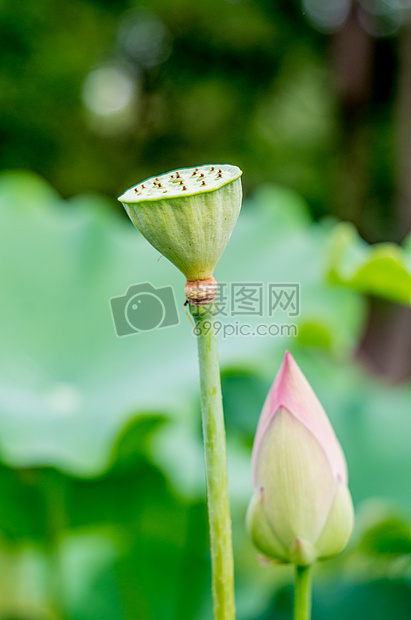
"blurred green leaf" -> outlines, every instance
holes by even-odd
[[[390,243],[383,243],[372,246],[367,245],[359,236],[351,224],[343,223],[336,227],[331,243],[330,271],[329,276],[331,282],[350,287],[363,293],[377,296],[408,305],[411,299],[411,275],[404,253],[400,247]]]
[[[152,414],[145,416],[142,412],[137,418],[130,420],[121,433],[116,442],[113,448],[112,460],[111,467],[116,470],[130,470],[135,466],[135,462],[146,456],[150,453],[150,441],[153,436],[166,421],[167,417],[164,415],[157,415]]]
[[[361,505],[358,520],[358,526],[360,538],[358,544],[359,551],[368,555],[378,558],[393,558],[398,556],[411,554],[411,520],[399,508],[381,500],[370,500]]]
[[[362,620],[366,614],[376,620],[386,620],[389,616],[399,620],[408,620],[411,597],[408,584],[398,580],[373,580],[367,583],[357,582],[351,578],[336,582],[327,582],[322,586],[318,584],[314,587],[312,615],[312,620],[324,620],[331,617],[335,620]],[[261,616],[261,620],[270,620],[274,617],[279,620],[285,620],[290,617],[290,611],[292,607],[292,587],[280,591],[275,598],[272,605],[267,612]]]
[[[260,376],[254,373],[246,372],[240,368],[235,368],[225,371],[222,375],[222,385],[223,401],[226,413],[225,415],[226,421],[227,434],[233,437],[237,434],[248,439],[248,445],[251,447],[256,428],[254,413],[256,409],[261,409],[266,397],[266,383],[262,380]]]
[[[13,545],[26,538],[41,545],[47,573],[56,555],[62,568],[84,561],[84,577],[77,582],[63,578],[62,593],[71,618],[90,620],[97,609],[100,616],[121,620],[132,616],[138,608],[142,619],[206,618],[209,614],[209,572],[203,462],[195,337],[182,307],[184,278],[166,261],[161,258],[132,227],[118,220],[99,197],[84,196],[64,202],[37,177],[8,174],[0,178],[0,287],[8,304],[0,306],[0,445],[4,464],[0,471],[0,492],[3,496],[0,525],[4,537]],[[299,284],[301,309],[295,317],[283,312],[273,316],[265,306],[261,316],[238,317],[253,329],[260,324],[297,325],[298,335],[224,337],[223,328],[237,318],[221,316],[220,350],[228,440],[229,476],[236,542],[238,580],[247,610],[262,611],[270,593],[289,577],[266,578],[255,562],[250,541],[245,542],[244,515],[251,488],[249,460],[253,435],[266,393],[286,348],[290,348],[322,401],[347,454],[352,494],[357,504],[370,495],[383,493],[405,505],[411,504],[408,479],[395,473],[410,470],[411,419],[408,413],[409,385],[391,387],[371,378],[350,358],[363,330],[365,307],[359,292],[327,283],[332,223],[311,224],[304,202],[291,192],[269,185],[245,202],[241,217],[215,276],[223,283]],[[108,303],[111,296],[124,296],[131,284],[151,282],[154,287],[173,286],[179,308],[180,325],[117,339]],[[369,545],[388,553],[409,543],[398,522],[377,528]]]
[[[110,213],[105,200],[84,196],[64,203],[42,180],[27,173],[8,173],[0,176],[0,290],[7,303],[0,306],[0,446],[5,462],[20,466],[53,465],[78,474],[95,474],[107,468],[113,443],[129,420],[140,415],[157,417],[159,410],[181,424],[189,418],[198,390],[196,347],[190,323],[183,310],[183,277],[164,259],[160,260],[158,255],[132,226],[120,221]],[[326,346],[338,354],[349,351],[358,339],[364,314],[361,301],[355,293],[328,288],[323,277],[329,232],[327,228],[309,224],[306,207],[300,198],[289,191],[266,187],[255,200],[246,203],[232,239],[217,271],[219,282],[299,283],[301,290],[301,310],[296,321],[285,313],[270,317],[267,306],[263,308],[263,316],[250,316],[252,330],[260,323],[295,324],[304,331],[304,324],[323,326]],[[156,287],[172,286],[177,300],[180,325],[121,338],[116,337],[109,305],[110,297],[124,297],[130,285],[147,282]],[[251,369],[257,364],[258,368],[293,341],[293,333],[271,337],[225,338],[220,345],[223,366],[241,362]]]
[[[361,545],[361,549],[366,553],[377,556],[385,555],[390,556],[402,555],[411,553],[411,535],[410,526],[399,518],[392,517],[384,520],[377,524],[364,534]]]

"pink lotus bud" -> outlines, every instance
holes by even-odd
[[[354,516],[351,497],[347,485],[347,469],[344,455],[327,416],[309,384],[290,353],[286,352],[282,365],[269,392],[260,417],[253,449],[253,474],[254,494],[247,513],[247,524],[254,543],[265,554],[281,561],[304,565],[338,554],[346,547],[352,531]]]

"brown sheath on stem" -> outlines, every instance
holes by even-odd
[[[215,302],[217,297],[217,289],[218,287],[217,282],[214,277],[201,280],[187,280],[185,287],[186,301],[193,306],[201,306]]]

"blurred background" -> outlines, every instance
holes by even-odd
[[[292,605],[291,569],[258,562],[243,523],[251,492],[250,451],[261,407],[286,348],[290,349],[325,407],[346,453],[357,517],[353,540],[342,557],[317,567],[312,619],[409,618],[411,605],[411,238],[411,0],[206,0],[198,4],[184,0],[76,0],[60,3],[49,0],[3,1],[0,6],[0,614],[0,620],[205,620],[211,618],[210,571],[195,337],[184,311],[184,278],[132,228],[115,196],[144,178],[183,166],[229,162],[242,167],[245,201],[238,225],[215,274],[219,282],[299,283],[301,311],[295,318],[280,310],[274,318],[278,326],[296,325],[298,335],[281,328],[276,336],[221,338],[220,346],[227,433],[239,620],[291,619]],[[148,282],[157,287],[174,286],[180,325],[117,338],[108,300],[126,295],[129,285]]]

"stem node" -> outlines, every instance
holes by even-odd
[[[216,301],[217,289],[218,287],[217,282],[214,277],[201,280],[187,280],[185,287],[186,301],[192,306],[201,306],[210,304]]]

